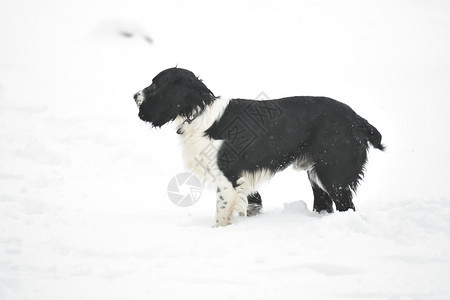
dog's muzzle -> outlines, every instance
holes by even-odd
[[[134,99],[138,107],[144,102],[144,97],[142,93],[142,91],[137,92],[134,96]]]

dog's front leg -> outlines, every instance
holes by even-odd
[[[220,180],[217,188],[216,199],[217,199],[216,206],[216,226],[226,226],[232,224],[234,217],[242,216],[246,216],[247,214],[248,201],[245,189],[241,186],[244,179],[237,180],[239,185],[235,188],[233,186],[227,179]]]

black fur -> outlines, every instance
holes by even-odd
[[[260,214],[262,211],[263,206],[262,203],[262,199],[259,193],[257,191],[256,193],[250,194],[247,198],[248,201],[247,216],[254,216]]]
[[[357,114],[347,105],[327,97],[291,97],[276,100],[262,101],[235,99],[230,101],[223,114],[204,134],[211,139],[224,140],[218,154],[218,165],[220,170],[235,187],[243,172],[255,173],[264,169],[274,174],[291,165],[307,170],[314,196],[314,211],[333,212],[333,202],[339,212],[355,208],[351,197],[363,176],[369,142],[376,149],[384,150],[378,130]],[[142,91],[146,100],[140,107],[139,115],[142,120],[150,122],[155,126],[161,126],[181,115],[188,121],[202,113],[205,107],[212,104],[216,99],[213,93],[190,71],[175,68],[163,71],[153,79],[153,84]],[[249,216],[258,213],[262,207],[261,196],[257,193],[248,196],[249,204]]]
[[[178,68],[174,68],[163,71],[154,78],[151,85],[145,88],[142,92],[146,100],[140,107],[139,116],[142,120],[152,123],[153,126],[160,127],[168,122],[172,121],[179,115],[189,119],[202,112],[205,107],[213,102],[216,98],[212,92],[190,71]]]
[[[219,168],[234,185],[244,170],[251,173],[265,168],[275,173],[284,169],[296,161],[303,161],[311,168],[308,172],[316,172],[325,192],[321,190],[318,184],[311,180],[315,198],[314,207],[317,211],[332,211],[331,198],[340,212],[354,207],[352,201],[352,191],[355,191],[359,182],[362,178],[367,157],[368,141],[376,148],[383,150],[380,133],[364,119],[358,115],[348,106],[335,100],[323,97],[293,97],[268,101],[260,101],[237,99],[231,101],[220,120],[207,130],[206,134],[214,139],[221,139],[225,141],[219,152]]]

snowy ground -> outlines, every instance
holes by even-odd
[[[446,189],[450,164],[448,127],[450,80],[450,4],[445,1],[301,1],[247,2],[167,1],[159,4],[148,1],[0,1],[0,299],[348,299],[450,299],[450,198]],[[131,95],[148,84],[155,73],[177,64],[200,75],[215,93],[227,97],[256,97],[262,90],[272,98],[293,95],[325,95],[345,102],[381,130],[388,152],[371,151],[367,175],[354,201],[358,211],[321,216],[311,212],[312,195],[305,176],[289,170],[274,179],[261,190],[266,213],[225,228],[214,228],[214,192],[205,190],[199,203],[187,209],[174,206],[167,197],[167,184],[172,177],[184,171],[173,126],[154,131],[139,120]]]

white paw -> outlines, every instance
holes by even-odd
[[[216,218],[216,226],[218,227],[222,227],[227,226],[232,224],[231,218],[227,218],[219,217],[221,218]]]

